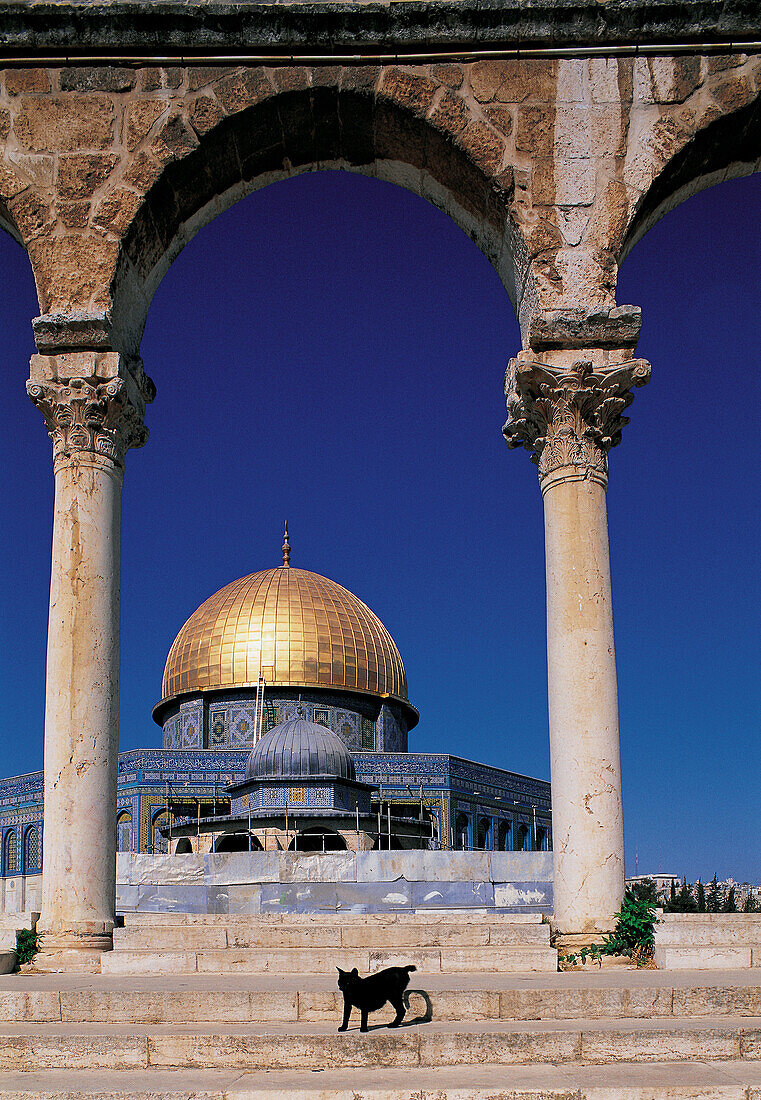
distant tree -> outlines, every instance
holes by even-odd
[[[654,882],[651,878],[646,878],[634,884],[631,888],[631,892],[637,900],[646,902],[653,906],[660,906],[661,902]]]
[[[717,880],[716,872],[713,877],[712,881],[709,885],[706,900],[707,912],[716,913],[720,911],[721,907],[721,892]]]
[[[678,893],[676,890],[675,884],[672,879],[670,897],[664,904],[665,911],[685,913],[697,911],[697,904],[685,879]]]
[[[734,913],[738,912],[735,893],[735,887],[733,884],[729,889],[723,905],[723,912],[728,913]]]
[[[704,887],[701,881],[698,879],[697,886],[697,912],[702,913],[706,913],[706,900]]]
[[[742,911],[746,913],[753,913],[758,911],[758,903],[753,893],[749,892],[744,901]]]

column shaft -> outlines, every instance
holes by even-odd
[[[560,931],[585,932],[611,926],[624,892],[624,849],[616,672],[612,612],[605,488],[597,479],[563,479],[559,470],[544,488],[547,606],[548,688],[554,848],[554,922]]]
[[[77,452],[66,462],[57,462],[56,475],[47,660],[45,729],[43,895],[40,928],[42,939],[40,963],[51,951],[63,965],[71,952],[98,951],[109,948],[115,915],[115,838],[114,816],[118,752],[121,467],[95,453]]]
[[[611,928],[624,894],[624,851],[617,693],[606,506],[607,452],[618,443],[627,420],[622,414],[632,401],[631,388],[645,384],[651,371],[646,361],[630,358],[626,350],[587,349],[585,359],[573,351],[547,350],[548,361],[540,361],[528,350],[509,363],[505,384],[509,416],[503,432],[510,446],[525,446],[535,454],[544,501],[547,595],[548,688],[553,819],[554,923],[557,932],[584,936]]]
[[[100,952],[111,947],[115,913],[116,794],[118,761],[120,562],[120,515],[124,452],[131,446],[142,446],[148,436],[142,421],[145,402],[153,399],[154,389],[137,360],[129,368],[115,352],[80,351],[32,357],[27,393],[44,416],[53,444],[55,489],[46,686],[44,790],[43,897],[40,921],[41,946],[34,963],[41,970],[100,969]]]

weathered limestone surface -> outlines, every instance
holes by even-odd
[[[5,70],[0,88],[0,196],[6,225],[28,247],[44,316],[101,316],[104,343],[135,353],[153,290],[183,243],[218,212],[258,186],[296,172],[331,166],[349,167],[398,182],[445,209],[474,238],[498,271],[519,312],[525,337],[538,311],[577,310],[581,319],[614,311],[617,270],[621,257],[652,220],[685,194],[728,174],[751,171],[758,161],[760,57],[735,55],[502,60],[355,66],[104,66]],[[619,10],[618,5],[595,6],[597,19]]]
[[[630,388],[646,383],[650,366],[620,350],[587,349],[588,358],[577,360],[578,350],[546,350],[542,362],[533,353],[523,352],[507,367],[506,384],[509,418],[504,430],[509,446],[525,446],[535,453],[544,501],[547,590],[548,678],[553,815],[554,927],[561,933],[590,933],[611,928],[624,891],[624,849],[617,694],[606,505],[607,451],[618,442],[627,419],[621,415],[632,399]]]
[[[45,835],[39,968],[67,965],[97,968],[100,951],[110,946],[115,913],[115,842],[114,815],[118,742],[120,531],[120,504],[123,454],[127,447],[145,442],[142,413],[148,387],[141,389],[114,353],[79,352],[33,357],[27,393],[44,415],[53,443],[55,495],[46,689],[45,748]]]

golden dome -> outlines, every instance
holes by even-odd
[[[408,704],[406,677],[401,656],[391,636],[375,614],[353,594],[335,582],[317,574],[287,565],[287,555],[283,566],[248,575],[225,586],[207,600],[192,614],[175,638],[168,655],[162,682],[162,705],[172,697],[191,692],[255,686],[262,675],[268,687],[323,687],[391,697],[404,703],[417,721],[417,712]]]

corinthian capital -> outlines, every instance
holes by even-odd
[[[119,357],[112,352],[95,362],[89,354],[87,364],[82,364],[80,355],[72,364],[73,356],[34,356],[32,363],[32,377],[27,383],[27,394],[43,415],[53,444],[54,465],[82,453],[97,454],[121,467],[126,449],[143,446],[149,436],[143,422],[145,402],[153,399],[155,389],[138,363],[136,373],[119,374]],[[93,368],[71,377],[71,369],[73,365]]]
[[[505,380],[508,414],[503,433],[510,448],[522,446],[533,452],[532,458],[539,466],[540,482],[562,468],[569,468],[570,476],[593,479],[607,485],[607,451],[621,441],[622,428],[630,421],[623,413],[633,400],[632,388],[644,385],[650,378],[650,364],[642,359],[597,365],[585,360],[576,361],[570,367],[554,366],[522,354],[509,362]]]

